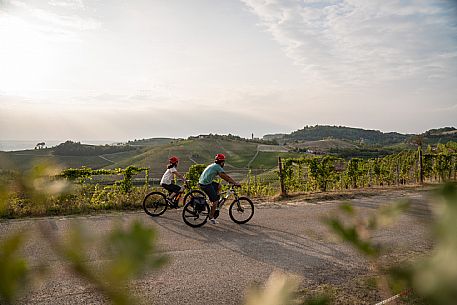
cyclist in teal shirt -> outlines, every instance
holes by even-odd
[[[217,154],[215,157],[215,162],[205,168],[199,179],[199,183],[200,187],[208,196],[211,203],[211,208],[209,217],[211,223],[215,224],[217,223],[214,217],[218,200],[219,200],[219,193],[221,187],[219,183],[212,181],[218,176],[237,187],[241,185],[234,180],[230,176],[226,174],[223,168],[225,163],[225,156],[222,154]]]

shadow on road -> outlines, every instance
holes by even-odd
[[[297,274],[314,282],[327,281],[333,278],[337,283],[350,278],[352,273],[357,271],[366,270],[366,266],[361,266],[353,256],[356,255],[350,249],[339,244],[321,240],[315,237],[318,233],[308,236],[305,232],[311,231],[303,225],[302,230],[294,231],[275,228],[274,224],[262,223],[262,210],[257,210],[254,218],[250,223],[243,225],[238,225],[232,222],[226,215],[220,217],[220,224],[215,226],[208,224],[199,228],[193,228],[186,226],[177,216],[174,212],[151,220],[160,228],[161,234],[178,234],[181,238],[190,239],[194,242],[200,244],[202,248],[219,249],[227,250],[243,257],[248,258],[258,263],[265,264],[274,269],[278,269],[287,272]],[[346,274],[342,277],[334,278],[335,274]],[[219,263],[224,264],[223,256]]]

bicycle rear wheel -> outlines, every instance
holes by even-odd
[[[210,209],[208,204],[206,201],[206,196],[201,191],[195,190],[187,194],[184,200],[184,205],[182,215],[183,221],[188,225],[192,227],[200,227],[206,223],[209,216]]]
[[[147,195],[146,196],[143,201],[143,208],[146,213],[151,216],[159,216],[163,214],[166,210],[168,206],[167,202],[166,197],[163,193],[159,192],[152,192]]]
[[[232,220],[233,221],[238,224],[242,224],[246,223],[253,217],[254,213],[254,206],[252,202],[249,198],[245,197],[241,197],[239,198],[234,200],[231,204],[229,208],[229,215]]]

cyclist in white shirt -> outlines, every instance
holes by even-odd
[[[169,164],[167,167],[167,169],[163,175],[161,180],[159,184],[169,192],[171,198],[175,197],[179,193],[180,193],[182,188],[178,185],[174,184],[174,177],[176,176],[180,178],[180,179],[184,181],[185,180],[183,176],[176,170],[179,161],[178,157],[173,156],[169,158]],[[178,202],[175,202],[173,207],[178,209]]]

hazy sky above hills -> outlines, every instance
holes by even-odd
[[[183,137],[204,133],[230,133],[248,137],[252,132],[259,137],[267,133],[289,132],[310,124],[339,125],[408,133],[420,133],[433,127],[457,126],[457,1],[411,0],[330,0],[326,1],[264,0],[220,1],[86,0],[0,0],[0,139],[86,139],[121,140],[162,136]]]

